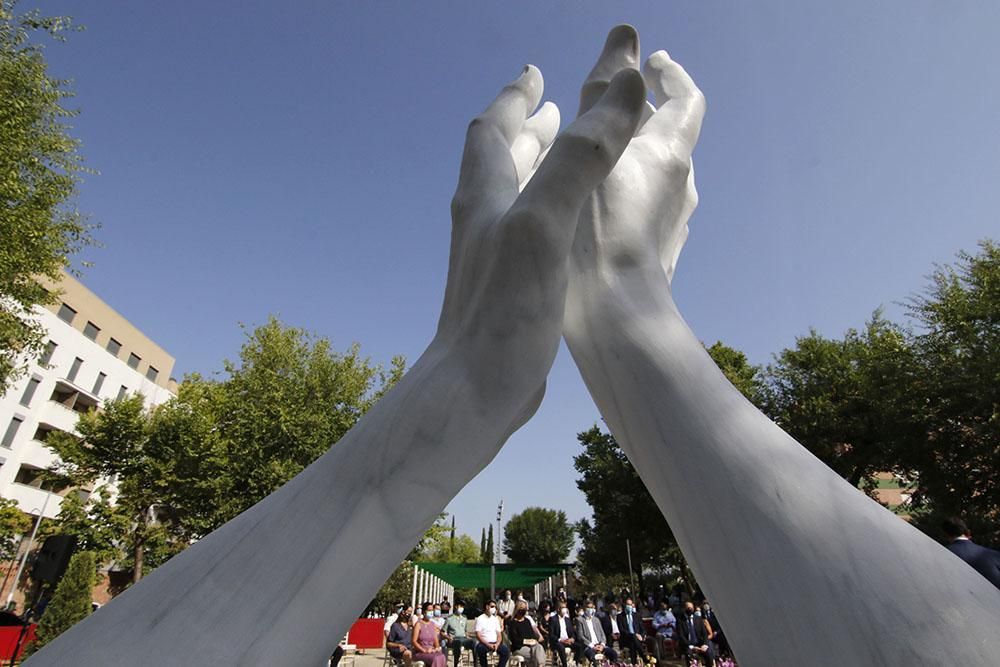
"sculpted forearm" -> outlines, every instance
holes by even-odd
[[[1000,592],[942,547],[855,489],[756,409],[723,376],[673,304],[666,281],[624,272],[609,286],[572,290],[567,309],[566,340],[590,391],[608,425],[664,514],[701,585],[714,604],[742,664],[766,664],[777,656],[818,664],[942,664],[960,652],[965,664],[989,665],[1000,646],[995,634],[983,629],[1000,621]],[[958,646],[947,641],[948,636],[966,638]]]

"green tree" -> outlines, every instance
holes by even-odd
[[[60,457],[56,470],[78,484],[92,484],[100,478],[116,480],[118,492],[116,508],[128,517],[128,531],[122,538],[133,572],[133,581],[138,581],[149,567],[154,567],[187,544],[192,535],[185,533],[184,515],[185,499],[208,479],[209,483],[219,472],[213,467],[214,453],[210,449],[211,441],[197,438],[173,438],[163,436],[173,424],[178,409],[176,404],[168,403],[151,412],[147,410],[140,394],[106,402],[103,410],[81,415],[77,425],[79,437],[64,433],[53,433],[46,442]],[[201,469],[200,479],[193,479],[184,472]],[[157,555],[150,564],[146,562],[147,555]]]
[[[912,341],[919,361],[918,372],[923,381],[917,385],[913,410],[922,419],[922,437],[913,441],[906,451],[905,463],[917,481],[912,500],[916,523],[933,536],[939,536],[939,519],[950,514],[963,516],[980,542],[1000,548],[1000,334],[1000,247],[992,240],[981,241],[977,254],[960,252],[955,265],[936,267],[926,288],[909,302],[909,313],[918,327]]]
[[[706,348],[709,355],[727,378],[746,398],[756,405],[760,405],[762,401],[762,386],[759,367],[754,366],[749,363],[745,354],[740,351],[725,345],[720,340]]]
[[[876,485],[875,473],[903,471],[908,448],[922,437],[923,428],[914,399],[922,383],[915,354],[903,329],[884,319],[877,310],[862,331],[849,330],[842,340],[828,339],[813,331],[807,336],[797,338],[795,348],[783,350],[765,372],[764,411],[785,430],[809,450],[852,484],[873,492]]]
[[[71,205],[83,168],[78,141],[70,136],[67,119],[77,114],[63,105],[71,94],[67,81],[49,75],[41,44],[32,38],[43,34],[61,41],[72,26],[68,17],[44,17],[36,11],[16,14],[14,0],[0,0],[0,111],[0,240],[0,350],[0,394],[25,371],[27,363],[40,355],[45,332],[32,313],[33,306],[55,302],[56,296],[48,290],[45,280],[58,284],[61,270],[69,266],[69,257],[92,242],[91,227]]]
[[[16,558],[19,537],[32,529],[32,520],[19,509],[17,502],[11,499],[0,498],[0,560],[12,560]]]
[[[581,543],[578,560],[585,577],[599,574],[628,576],[628,561],[625,545],[629,539],[634,573],[641,574],[644,570],[685,569],[686,565],[670,528],[636,471],[612,435],[604,432],[597,425],[577,435],[578,440],[583,447],[583,452],[574,457],[574,466],[579,475],[577,486],[584,494],[592,510],[592,520],[583,519],[575,525]]]
[[[486,529],[482,527],[480,546],[480,562],[486,562],[487,556]]]
[[[38,535],[43,539],[51,535],[61,534],[70,535],[76,538],[76,549],[93,553],[99,566],[123,562],[125,556],[121,547],[121,540],[128,534],[132,520],[125,507],[113,504],[109,487],[105,485],[96,489],[87,500],[83,500],[77,493],[69,493],[62,500],[59,513],[54,521],[44,521]]]
[[[30,652],[37,651],[91,613],[92,607],[92,591],[96,583],[96,559],[92,552],[81,551],[74,554],[71,558],[66,571],[56,588],[53,596],[37,627],[37,639],[29,648]]]
[[[513,563],[560,563],[566,560],[574,544],[574,532],[567,520],[565,512],[537,507],[530,507],[512,517],[505,526],[502,549],[507,556]]]
[[[484,563],[493,563],[495,558],[495,553],[493,529],[492,523],[490,524],[488,529],[487,538],[486,549],[484,553]]]
[[[343,353],[335,352],[327,339],[314,337],[303,329],[288,327],[272,316],[265,324],[247,332],[238,362],[226,361],[217,425],[223,444],[226,463],[221,505],[214,524],[219,525],[250,507],[289,480],[337,442],[404,372],[404,359],[395,357],[388,371],[362,357],[357,343]]]

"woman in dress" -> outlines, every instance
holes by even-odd
[[[415,623],[412,632],[413,661],[423,661],[427,667],[446,667],[446,657],[440,646],[439,637],[439,628],[433,623],[433,603],[425,602],[422,607],[422,615]]]

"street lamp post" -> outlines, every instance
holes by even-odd
[[[27,557],[31,550],[35,538],[41,522],[44,517],[44,513],[51,496],[51,491],[47,491],[44,502],[34,526],[26,548],[23,554],[10,592],[6,601],[6,608],[9,608],[26,563]]]
[[[490,575],[491,581],[491,593],[490,598],[496,600],[496,574],[495,565],[498,560],[500,536],[500,530],[503,506],[503,500],[501,499],[498,507],[496,520],[497,524],[496,538],[493,551],[491,555],[491,571]]]

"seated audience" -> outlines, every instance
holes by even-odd
[[[710,667],[714,666],[714,654],[709,639],[705,621],[699,616],[695,616],[694,604],[689,600],[685,605],[683,614],[677,625],[677,639],[679,643],[681,652],[687,660],[697,659]]]
[[[503,626],[497,614],[497,604],[491,600],[487,602],[485,613],[476,619],[475,628],[476,638],[478,642],[475,647],[477,662],[481,667],[488,667],[487,657],[489,653],[498,653],[498,667],[506,667],[510,654],[510,650],[502,641]]]
[[[521,599],[516,605],[513,617],[506,622],[506,630],[511,646],[511,655],[518,655],[525,659],[526,667],[545,667],[546,657],[541,635],[533,621],[527,614],[528,604]]]
[[[596,617],[596,606],[592,599],[588,599],[584,608],[584,615],[576,620],[576,634],[582,646],[582,654],[592,663],[596,662],[596,654],[603,654],[609,663],[617,663],[617,653],[608,644],[600,622]]]
[[[396,620],[391,626],[386,642],[386,647],[391,657],[398,662],[402,662],[407,667],[412,663],[412,636],[410,622],[413,612],[412,607],[406,606],[400,612]]]
[[[644,663],[649,661],[645,646],[645,627],[632,598],[628,597],[624,601],[624,613],[620,614],[618,621],[621,633],[620,642],[620,647],[629,650],[631,664],[635,665],[637,661]]]
[[[443,630],[446,639],[447,645],[451,650],[453,654],[455,667],[458,667],[462,650],[472,650],[474,646],[474,640],[467,636],[467,619],[464,613],[464,607],[460,600],[456,605],[454,612],[447,617]]]
[[[567,667],[566,648],[570,648],[573,652],[575,661],[579,663],[578,646],[576,641],[574,625],[570,617],[570,613],[566,603],[563,599],[557,603],[557,612],[550,616],[548,633],[550,646],[561,663],[562,667]]]
[[[423,606],[421,616],[414,625],[411,640],[412,644],[413,660],[423,661],[427,667],[446,667],[446,658],[439,641],[440,630],[434,622],[434,605],[426,601]]]

